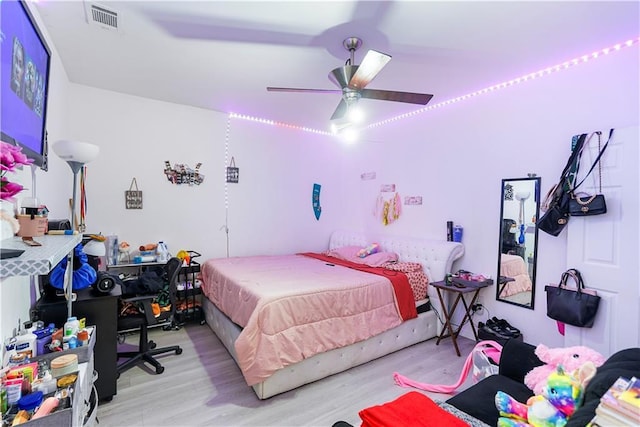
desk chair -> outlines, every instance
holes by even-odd
[[[118,333],[134,329],[139,329],[139,346],[137,351],[117,352],[118,358],[126,358],[127,360],[119,364],[117,368],[118,375],[132,367],[146,362],[154,366],[156,374],[163,374],[164,368],[154,356],[174,351],[177,356],[183,352],[179,346],[156,348],[156,343],[148,339],[148,327],[164,323],[171,328],[174,324],[174,315],[176,308],[177,279],[182,263],[178,258],[172,257],[163,268],[164,276],[167,281],[170,301],[170,310],[160,312],[159,316],[153,316],[152,301],[158,295],[144,295],[121,298],[125,302],[134,302],[142,306],[143,313],[133,314],[118,317]]]

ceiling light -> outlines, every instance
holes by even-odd
[[[348,108],[346,116],[347,120],[351,123],[357,124],[363,122],[365,118],[365,114],[363,108],[359,105],[357,101],[348,106]]]

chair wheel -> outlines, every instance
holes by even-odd
[[[160,367],[156,367],[155,372],[156,370],[156,374],[161,374],[163,373],[165,368],[161,366]]]
[[[149,349],[153,349],[157,347],[157,344],[153,341],[149,341],[148,343],[148,347]]]
[[[175,354],[178,355],[182,354],[183,351],[182,348],[178,348],[180,349],[175,350]]]

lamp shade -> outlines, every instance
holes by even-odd
[[[93,144],[79,141],[63,140],[59,140],[54,143],[52,147],[57,156],[68,162],[75,162],[84,164],[92,161],[97,158],[99,151],[99,147]]]

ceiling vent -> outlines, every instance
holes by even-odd
[[[117,12],[102,5],[95,3],[84,1],[87,22],[91,25],[95,25],[105,29],[114,30],[118,31],[119,16]]]

